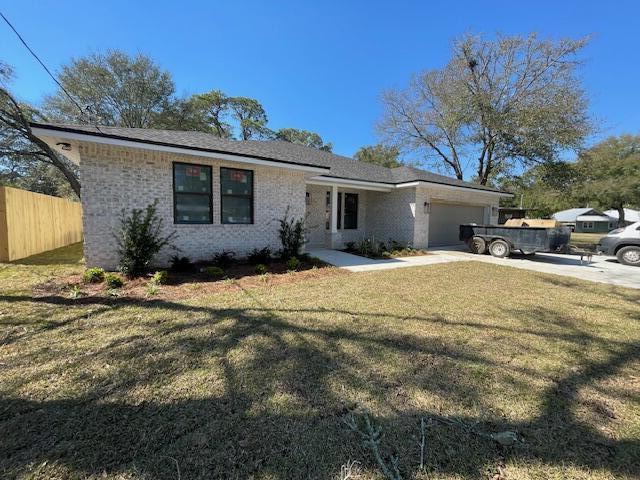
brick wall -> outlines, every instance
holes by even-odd
[[[255,248],[261,248],[268,245],[275,250],[280,248],[277,219],[284,215],[289,206],[289,214],[300,219],[305,214],[305,191],[304,172],[223,161],[199,157],[93,144],[82,144],[80,150],[81,161],[80,172],[82,184],[83,221],[85,236],[85,258],[88,266],[100,266],[110,269],[116,268],[118,259],[113,233],[117,230],[119,214],[122,209],[143,208],[158,198],[158,215],[163,221],[165,231],[177,230],[175,245],[182,250],[178,254],[187,256],[192,260],[207,260],[216,252],[230,249],[240,256]],[[173,223],[173,206],[172,165],[174,161],[212,166],[213,194],[213,224],[199,225],[182,225]],[[220,218],[220,174],[218,169],[222,166],[254,170],[254,225],[222,225]],[[165,249],[157,258],[158,265],[166,265],[174,252]]]

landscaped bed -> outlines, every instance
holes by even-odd
[[[380,462],[393,472],[392,456],[403,479],[636,479],[640,470],[640,292],[477,262],[460,262],[366,273],[303,277],[325,269],[278,275],[297,280],[282,284],[259,284],[179,298],[98,295],[70,298],[67,290],[43,294],[33,288],[84,272],[77,246],[0,267],[0,477],[10,479],[86,479],[337,478],[384,479]],[[377,442],[365,444],[367,423],[382,432]]]
[[[415,256],[428,255],[427,250],[414,248],[409,245],[404,245],[392,240],[385,242],[378,241],[373,238],[365,238],[358,242],[347,242],[344,249],[342,251],[368,258],[377,259],[399,258]]]

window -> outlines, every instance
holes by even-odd
[[[582,225],[584,230],[593,230],[594,228],[594,223],[592,222],[583,222]]]
[[[205,224],[212,223],[212,210],[211,167],[207,166],[179,163],[173,163],[173,170],[174,208],[174,223],[179,224]]]
[[[344,229],[358,229],[358,223],[357,219],[358,215],[358,194],[349,193],[345,193],[344,210]]]
[[[221,168],[221,222],[224,224],[253,224],[253,171],[227,168]]]
[[[337,229],[342,229],[342,193],[339,192],[337,195]]]

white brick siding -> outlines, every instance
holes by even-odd
[[[120,211],[145,207],[158,198],[158,215],[163,221],[165,231],[177,230],[175,244],[180,250],[179,254],[189,257],[193,261],[210,259],[214,253],[223,250],[231,250],[241,257],[254,248],[261,248],[268,245],[275,250],[280,248],[277,219],[281,218],[289,207],[289,215],[302,219],[305,213],[305,192],[304,173],[285,169],[250,165],[193,156],[154,152],[145,150],[92,144],[80,144],[80,172],[82,183],[83,218],[85,237],[85,258],[88,266],[101,266],[108,269],[116,269],[118,258],[114,234],[118,227]],[[173,162],[181,162],[212,166],[213,224],[197,225],[174,224],[173,213]],[[220,217],[220,173],[220,166],[254,170],[254,225],[222,225]],[[166,265],[174,252],[165,249],[157,258],[157,265]]]

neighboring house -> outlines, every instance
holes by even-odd
[[[381,241],[393,240],[421,247],[457,244],[460,223],[493,223],[497,222],[499,198],[511,195],[489,187],[469,183],[410,167],[388,168],[360,162],[324,151],[280,141],[237,141],[221,139],[205,133],[193,132],[33,123],[32,128],[36,135],[79,165],[82,188],[85,257],[87,264],[115,268],[118,258],[114,236],[121,211],[142,208],[158,199],[158,213],[166,228],[178,231],[175,243],[181,254],[195,261],[210,259],[215,252],[231,250],[242,256],[254,249],[269,246],[276,251],[280,247],[277,221],[287,213],[294,218],[306,218],[309,248],[341,248],[345,243],[372,236]],[[158,263],[167,264],[171,252],[164,252]]]
[[[601,233],[610,231],[616,227],[616,221],[598,210],[586,207],[587,208],[575,208],[553,213],[552,218],[561,223],[572,228],[573,231],[581,233]]]
[[[628,208],[624,208],[624,219],[623,226],[627,226],[633,223],[640,222],[640,211]],[[608,210],[604,212],[604,214],[614,219],[617,227],[617,223],[619,216],[618,210],[612,209],[614,210]]]

